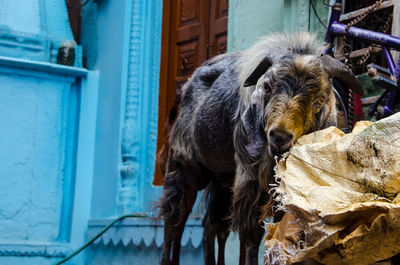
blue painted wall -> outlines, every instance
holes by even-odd
[[[55,64],[59,43],[73,39],[64,1],[53,0],[13,1],[0,0],[0,126],[1,130],[0,145],[0,176],[2,180],[0,184],[0,264],[52,264],[86,241],[87,223],[89,218],[93,170],[94,138],[97,103],[98,73],[77,67],[72,67]],[[79,66],[82,62],[80,47],[76,46],[75,66]],[[82,257],[78,257],[72,264],[82,264]]]
[[[228,51],[242,50],[248,47],[258,40],[261,36],[279,32],[293,33],[299,31],[309,31],[315,34],[322,42],[325,35],[325,28],[319,22],[315,14],[310,6],[309,0],[283,0],[279,1],[273,0],[248,0],[244,1],[238,0],[229,0],[228,39]],[[328,21],[329,7],[324,5],[323,1],[312,1],[315,5],[317,12],[326,25]]]
[[[125,1],[101,1],[98,5],[91,2],[82,9],[82,37],[81,42],[88,69],[99,71],[99,86],[98,109],[96,121],[95,154],[95,158],[93,190],[91,213],[91,217],[108,217],[118,215],[117,211],[116,198],[117,194],[119,177],[120,145],[120,134],[122,118],[120,114],[122,106],[121,100],[124,87],[123,81],[122,81],[126,67],[126,62],[124,62],[124,28],[126,16]]]
[[[0,55],[10,57],[39,61],[55,63],[59,46],[66,41],[72,41],[75,45],[75,51],[76,55],[74,65],[80,67],[82,66],[82,52],[81,47],[74,42],[73,36],[69,25],[66,6],[64,1],[56,0],[32,0],[28,1],[20,0],[16,0],[10,1],[0,0]]]
[[[130,212],[141,212],[148,211],[151,205],[150,201],[154,201],[158,197],[159,189],[151,185],[154,169],[158,108],[158,80],[159,72],[162,0],[155,1],[101,1],[97,4],[89,3],[82,11],[82,45],[88,68],[100,71],[99,104],[96,143],[96,162],[92,213],[92,217],[108,217]]]
[[[82,93],[87,74],[87,70],[7,57],[0,57],[0,81],[2,85],[0,92],[0,126],[2,130],[0,141],[1,158],[0,173],[2,180],[0,184],[0,264],[20,264],[29,255],[34,260],[44,260],[39,264],[51,264],[55,260],[65,255],[78,245],[83,243],[83,222],[76,222],[82,215],[74,205],[80,200],[80,207],[87,211],[82,194],[76,194],[76,184],[85,180],[76,178],[81,170],[77,167],[78,141],[80,137],[79,119],[87,115],[85,110],[81,111],[81,99],[87,92]]]
[[[115,217],[125,213],[140,212],[151,217],[153,204],[160,196],[161,188],[152,186],[157,130],[158,104],[158,82],[160,58],[162,0],[142,1],[90,1],[82,10],[82,47],[87,69],[54,65],[59,43],[73,38],[68,24],[65,2],[60,0],[7,1],[0,0],[0,57],[0,77],[3,87],[0,91],[1,108],[0,122],[3,132],[0,142],[0,156],[4,162],[0,167],[0,175],[4,180],[0,185],[0,264],[51,264],[65,256],[81,245]],[[158,263],[162,241],[162,223],[154,223],[150,217],[135,220],[126,220],[108,232],[87,251],[73,258],[68,264],[143,264]],[[190,221],[183,240],[183,262],[190,263],[201,258],[201,221],[195,218]],[[81,47],[76,46],[76,66],[80,66],[82,59]]]
[[[162,224],[151,219],[153,207],[161,192],[161,188],[152,186],[156,147],[158,107],[158,93],[161,35],[162,0],[154,0],[146,1],[135,0],[131,1],[101,1],[97,4],[90,3],[83,10],[82,44],[88,68],[100,71],[99,90],[99,106],[97,120],[96,150],[91,217],[88,224],[88,233],[91,238],[116,216],[128,213],[143,213],[150,217],[125,220],[104,234],[84,255],[86,264],[157,264],[160,259],[163,234]],[[202,252],[201,248],[202,236],[201,220],[195,218],[190,221],[182,242],[183,247],[182,264],[202,264]]]
[[[154,1],[101,1],[97,4],[91,3],[84,7],[82,14],[82,44],[88,68],[100,71],[99,94],[99,104],[97,124],[95,170],[92,217],[97,218],[108,217],[130,212],[145,212],[150,210],[151,202],[158,198],[160,188],[153,187],[151,183],[154,170],[154,162],[156,142],[158,107],[158,78],[159,74],[162,0]]]

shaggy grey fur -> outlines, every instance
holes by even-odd
[[[223,264],[223,249],[230,229],[238,231],[241,242],[241,264],[257,264],[257,254],[263,231],[259,221],[266,215],[273,213],[263,208],[269,201],[268,189],[270,184],[274,182],[273,174],[274,156],[286,151],[299,135],[336,124],[335,100],[330,80],[340,70],[340,79],[344,84],[354,83],[354,76],[341,64],[335,64],[336,69],[330,69],[325,60],[320,57],[320,47],[309,34],[296,34],[292,36],[282,35],[273,35],[263,39],[246,51],[229,53],[215,57],[198,68],[183,88],[183,95],[179,114],[170,134],[170,146],[163,192],[159,202],[160,214],[165,223],[163,254],[161,264],[179,264],[180,239],[186,222],[195,200],[197,191],[207,188],[209,200],[207,212],[203,222],[205,229],[204,236],[205,264],[215,264],[214,253],[214,239],[218,239],[219,245],[218,264]]]

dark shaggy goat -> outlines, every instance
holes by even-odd
[[[304,33],[291,35],[275,35],[267,37],[245,51],[229,53],[218,56],[206,62],[196,70],[184,87],[180,111],[169,138],[170,147],[163,192],[159,203],[160,215],[165,221],[164,242],[161,264],[179,264],[180,242],[185,223],[191,211],[198,191],[207,187],[208,205],[204,222],[204,254],[205,264],[215,264],[214,249],[215,237],[218,241],[218,264],[224,264],[224,246],[231,228],[239,233],[241,248],[241,264],[258,264],[257,255],[263,232],[260,221],[264,216],[263,208],[269,201],[268,190],[274,179],[273,175],[274,157],[287,151],[296,139],[304,134],[336,124],[335,98],[332,86],[332,78],[337,78],[347,87],[351,87],[358,93],[362,89],[349,69],[338,61],[329,57],[320,55],[320,47],[310,35]]]

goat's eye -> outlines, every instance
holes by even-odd
[[[272,90],[272,89],[269,83],[268,82],[264,82],[264,88],[267,93],[271,92]]]

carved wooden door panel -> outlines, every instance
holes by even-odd
[[[209,58],[226,51],[228,11],[228,0],[163,0],[163,16],[162,37],[159,106],[158,136],[157,145],[158,153],[164,144],[166,131],[168,131],[168,124],[173,122],[180,100],[181,87],[191,75],[196,68]],[[159,164],[156,164],[156,171],[153,185],[161,185],[163,180],[159,166]]]
[[[179,89],[196,67],[207,58],[203,47],[207,45],[206,27],[208,16],[208,5],[207,0],[174,0],[175,7],[172,12],[172,18],[176,17],[175,25],[175,29],[172,35],[172,39],[173,43],[170,43],[173,55],[169,64],[174,70],[170,79],[171,83],[171,88]]]
[[[227,33],[228,11],[228,0],[215,0],[210,2],[210,22],[209,39],[208,44],[207,57],[210,58],[216,55],[226,52],[227,46]]]

